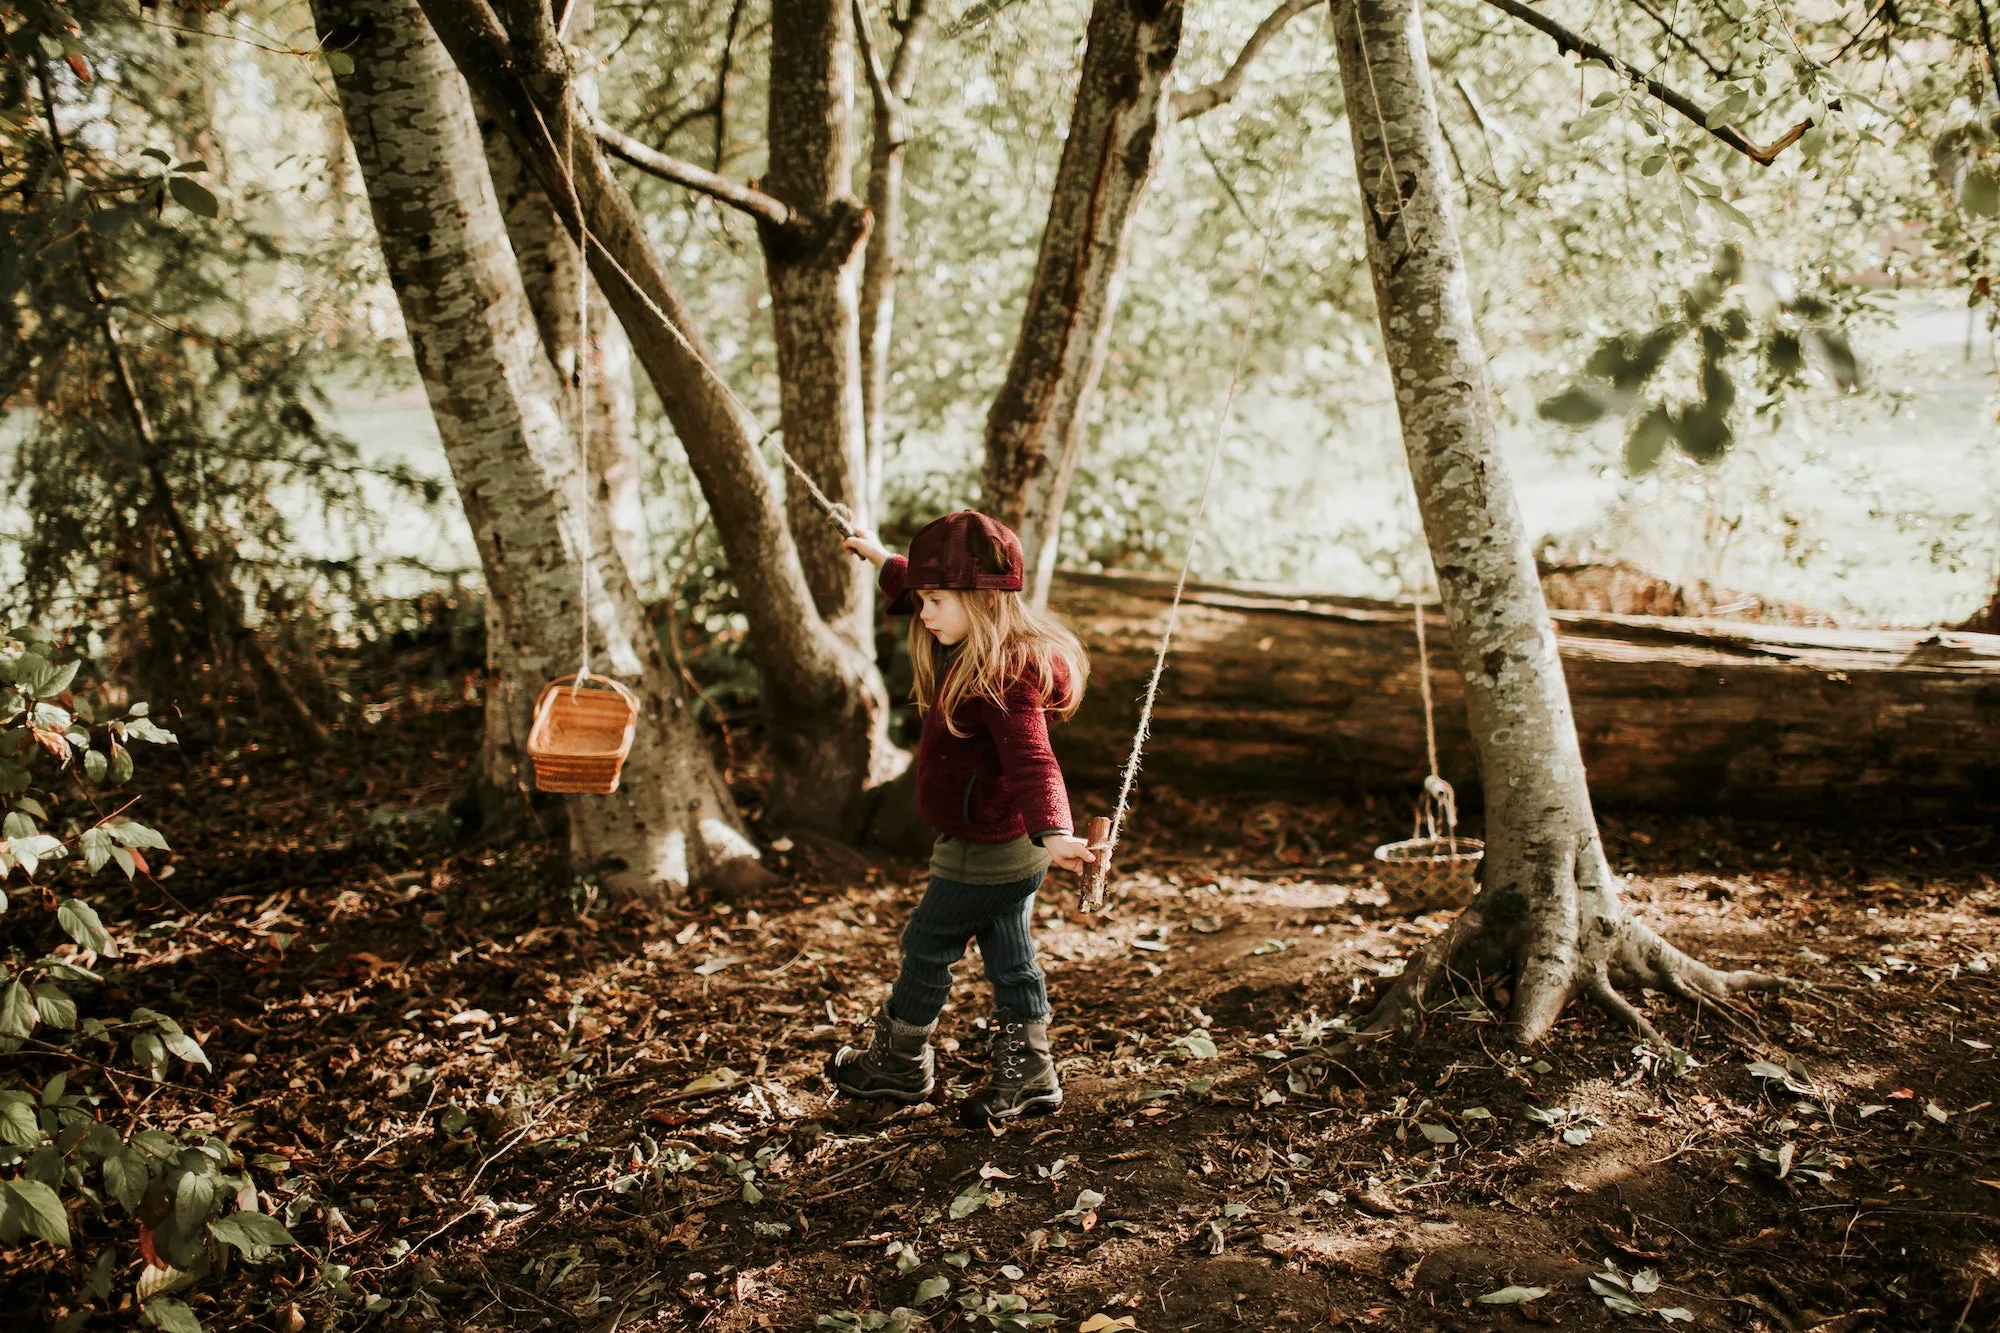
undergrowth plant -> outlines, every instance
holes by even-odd
[[[201,1329],[192,1309],[175,1295],[225,1268],[232,1250],[252,1264],[295,1242],[280,1222],[259,1211],[257,1191],[242,1157],[220,1136],[173,1134],[145,1120],[146,1100],[130,1090],[166,1084],[174,1068],[210,1067],[207,1055],[178,1019],[142,1006],[121,1017],[84,1012],[134,940],[134,922],[107,925],[91,891],[105,871],[151,876],[148,855],[168,848],[161,833],[132,816],[133,745],[174,745],[176,737],[151,719],[145,703],[113,704],[105,687],[85,688],[80,659],[64,660],[51,638],[20,628],[0,638],[0,920],[0,1250],[39,1245],[66,1251],[79,1284],[69,1310],[50,1324],[65,1331],[83,1327],[92,1308],[133,1311],[149,1326],[180,1333]]]

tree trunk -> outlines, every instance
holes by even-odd
[[[569,231],[588,226],[590,267],[665,408],[710,508],[750,625],[750,644],[759,666],[773,777],[767,801],[773,820],[850,836],[862,791],[907,760],[887,743],[887,697],[872,655],[823,621],[748,418],[718,375],[698,329],[678,300],[629,196],[612,172],[589,127],[574,123],[568,68],[544,6],[523,0],[506,5],[513,32],[496,33],[478,10],[441,0],[423,0],[427,16],[486,106],[503,124]]]
[[[699,881],[728,883],[763,876],[665,660],[600,507],[584,494],[575,439],[566,425],[563,388],[541,344],[484,159],[470,97],[414,0],[316,0],[313,11],[323,44],[353,56],[352,72],[336,77],[389,272],[475,541],[503,637],[495,653],[515,711],[544,679],[575,669],[581,620],[580,587],[587,578],[589,631],[597,669],[624,679],[641,698],[642,714],[619,794],[568,798],[572,860],[615,892],[662,900]]]
[[[759,227],[771,291],[784,446],[832,501],[846,506],[864,528],[873,524],[866,497],[867,458],[862,408],[858,283],[869,212],[851,196],[854,20],[851,0],[789,0],[772,11],[768,117],[769,161],[760,185],[794,212],[794,225]],[[873,643],[872,568],[844,550],[841,535],[813,505],[804,485],[787,485],[789,522],[819,613],[835,631],[859,648]]]
[[[1184,6],[1181,0],[1096,0],[1090,19],[1080,79],[1021,328],[1005,382],[988,413],[983,508],[1018,530],[1030,569],[1029,592],[1036,605],[1045,604],[1056,558],[1063,507],[1078,457],[1084,417],[1103,368],[1133,230],[1172,121],[1172,75],[1181,37]]]
[[[865,253],[859,311],[866,460],[866,494],[871,514],[881,514],[885,451],[884,416],[897,289],[902,259],[902,200],[904,163],[911,130],[908,107],[929,26],[928,0],[912,0],[900,27],[900,38],[892,64],[885,70],[876,64],[871,76],[873,110],[870,169],[867,202],[873,220]],[[880,59],[873,49],[867,55],[872,65]]]
[[[1375,298],[1416,492],[1454,645],[1485,794],[1487,847],[1481,894],[1453,927],[1409,967],[1376,1014],[1376,1025],[1406,1024],[1456,950],[1477,939],[1509,954],[1517,974],[1512,1016],[1516,1039],[1529,1044],[1544,1037],[1571,996],[1584,993],[1652,1037],[1652,1025],[1612,988],[1617,981],[1717,999],[1766,981],[1753,973],[1720,973],[1681,954],[1627,911],[1600,843],[1551,619],[1542,598],[1531,548],[1497,443],[1485,357],[1475,328],[1465,264],[1451,215],[1446,164],[1416,0],[1350,0],[1333,8],[1338,60],[1357,169]]]
[[[2000,637],[1932,632],[1801,629],[1720,620],[1556,611],[1555,628],[1593,798],[1598,807],[1771,818],[1980,819],[2000,812]],[[1184,597],[1146,751],[1145,775],[1184,792],[1386,793],[1412,798],[1427,759],[1412,611],[1406,604],[1327,596],[1289,588],[1201,583]],[[1079,782],[1114,781],[1125,757],[1174,586],[1169,578],[1067,572],[1057,576],[1052,601],[1076,623],[1091,656],[1092,686],[1080,713],[1060,733],[1064,772]],[[1467,792],[1479,772],[1446,623],[1433,607],[1427,617],[1441,774]]]
[[[590,317],[583,361],[586,389],[581,408],[586,414],[591,481],[610,522],[616,546],[636,577],[650,569],[640,486],[640,459],[630,344],[594,281],[589,284]],[[578,250],[510,141],[491,116],[482,116],[480,125],[492,178],[542,343],[563,383],[569,387],[575,420],[579,324]]]

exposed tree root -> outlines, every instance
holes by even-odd
[[[1464,910],[1445,931],[1423,947],[1406,966],[1404,972],[1377,1004],[1363,1030],[1366,1034],[1380,1034],[1399,1029],[1412,1030],[1421,1013],[1423,1000],[1432,982],[1448,969],[1453,959],[1465,944],[1483,934],[1486,926],[1483,917],[1476,905]]]
[[[1501,935],[1475,903],[1411,959],[1404,972],[1376,1005],[1362,1031],[1373,1034],[1415,1030],[1428,992],[1462,950],[1482,938],[1515,959],[1517,982],[1513,1003],[1513,1040],[1529,1046],[1545,1037],[1570,999],[1586,998],[1653,1044],[1670,1044],[1619,987],[1653,989],[1715,1010],[1738,1025],[1733,998],[1747,992],[1783,989],[1786,981],[1757,971],[1722,971],[1689,956],[1627,910],[1615,894],[1577,886],[1580,912],[1555,914],[1551,929],[1539,934],[1520,926]]]

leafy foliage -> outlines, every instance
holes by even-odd
[[[295,522],[316,509],[319,525],[368,527],[384,486],[436,502],[438,483],[397,466],[371,467],[328,422],[327,382],[381,363],[381,341],[344,335],[345,311],[366,307],[365,239],[321,219],[340,216],[301,190],[301,164],[277,142],[257,150],[223,138],[204,100],[219,57],[209,42],[188,43],[177,60],[157,60],[158,34],[117,6],[31,7],[8,32],[0,79],[0,402],[24,424],[7,479],[28,523],[9,576],[13,614],[36,615],[62,598],[68,621],[119,626],[120,647],[142,679],[179,697],[214,688],[206,669],[244,661],[246,601],[270,617],[297,620],[304,605],[366,601],[369,565],[302,553]]]
[[[123,1134],[100,1115],[103,1096],[85,1080],[93,1066],[120,1058],[141,1079],[164,1083],[176,1065],[210,1067],[201,1045],[177,1020],[142,1005],[120,1020],[83,1015],[80,1004],[106,983],[102,965],[121,957],[119,939],[83,891],[89,880],[113,866],[126,878],[154,873],[148,854],[168,850],[162,834],[131,816],[132,745],[171,746],[177,738],[152,720],[144,702],[116,707],[79,681],[83,666],[35,631],[16,629],[0,665],[0,793],[6,805],[0,861],[0,908],[7,911],[0,971],[0,1052],[14,1058],[0,1074],[0,1243],[30,1238],[63,1249],[96,1250],[88,1294],[108,1304],[116,1253],[94,1225],[87,1245],[72,1232],[69,1210],[76,1203],[96,1222],[109,1222],[113,1207],[137,1223],[138,1253],[148,1262],[137,1297],[152,1325],[164,1329],[199,1328],[189,1307],[165,1294],[195,1283],[218,1264],[225,1247],[256,1263],[293,1241],[283,1225],[257,1211],[256,1192],[243,1160],[224,1139],[210,1135],[184,1138],[142,1123]]]
[[[1642,332],[1617,334],[1600,340],[1575,382],[1540,402],[1542,418],[1571,427],[1586,427],[1615,414],[1628,418],[1624,452],[1625,466],[1635,475],[1653,470],[1671,445],[1699,464],[1719,460],[1737,438],[1738,375],[1745,361],[1763,372],[1766,409],[1786,387],[1801,382],[1808,367],[1807,348],[1814,350],[1829,380],[1844,392],[1860,386],[1859,367],[1845,332],[1831,323],[1836,307],[1824,297],[1800,294],[1787,276],[1747,265],[1738,246],[1723,246],[1710,269],[1679,294],[1677,316]],[[1691,338],[1694,354],[1693,395],[1674,404],[1644,392],[1661,374],[1676,347]]]

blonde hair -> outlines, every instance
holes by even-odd
[[[961,738],[970,734],[959,729],[954,716],[958,705],[969,699],[981,699],[1005,710],[1008,686],[1019,677],[1033,677],[1040,706],[1066,719],[1075,713],[1081,701],[1090,668],[1079,638],[1059,616],[1031,607],[1018,592],[986,589],[956,591],[967,613],[970,627],[966,638],[959,644],[940,693],[939,668],[941,645],[914,615],[910,625],[910,651],[914,676],[912,695],[921,714],[940,708],[950,733]]]

